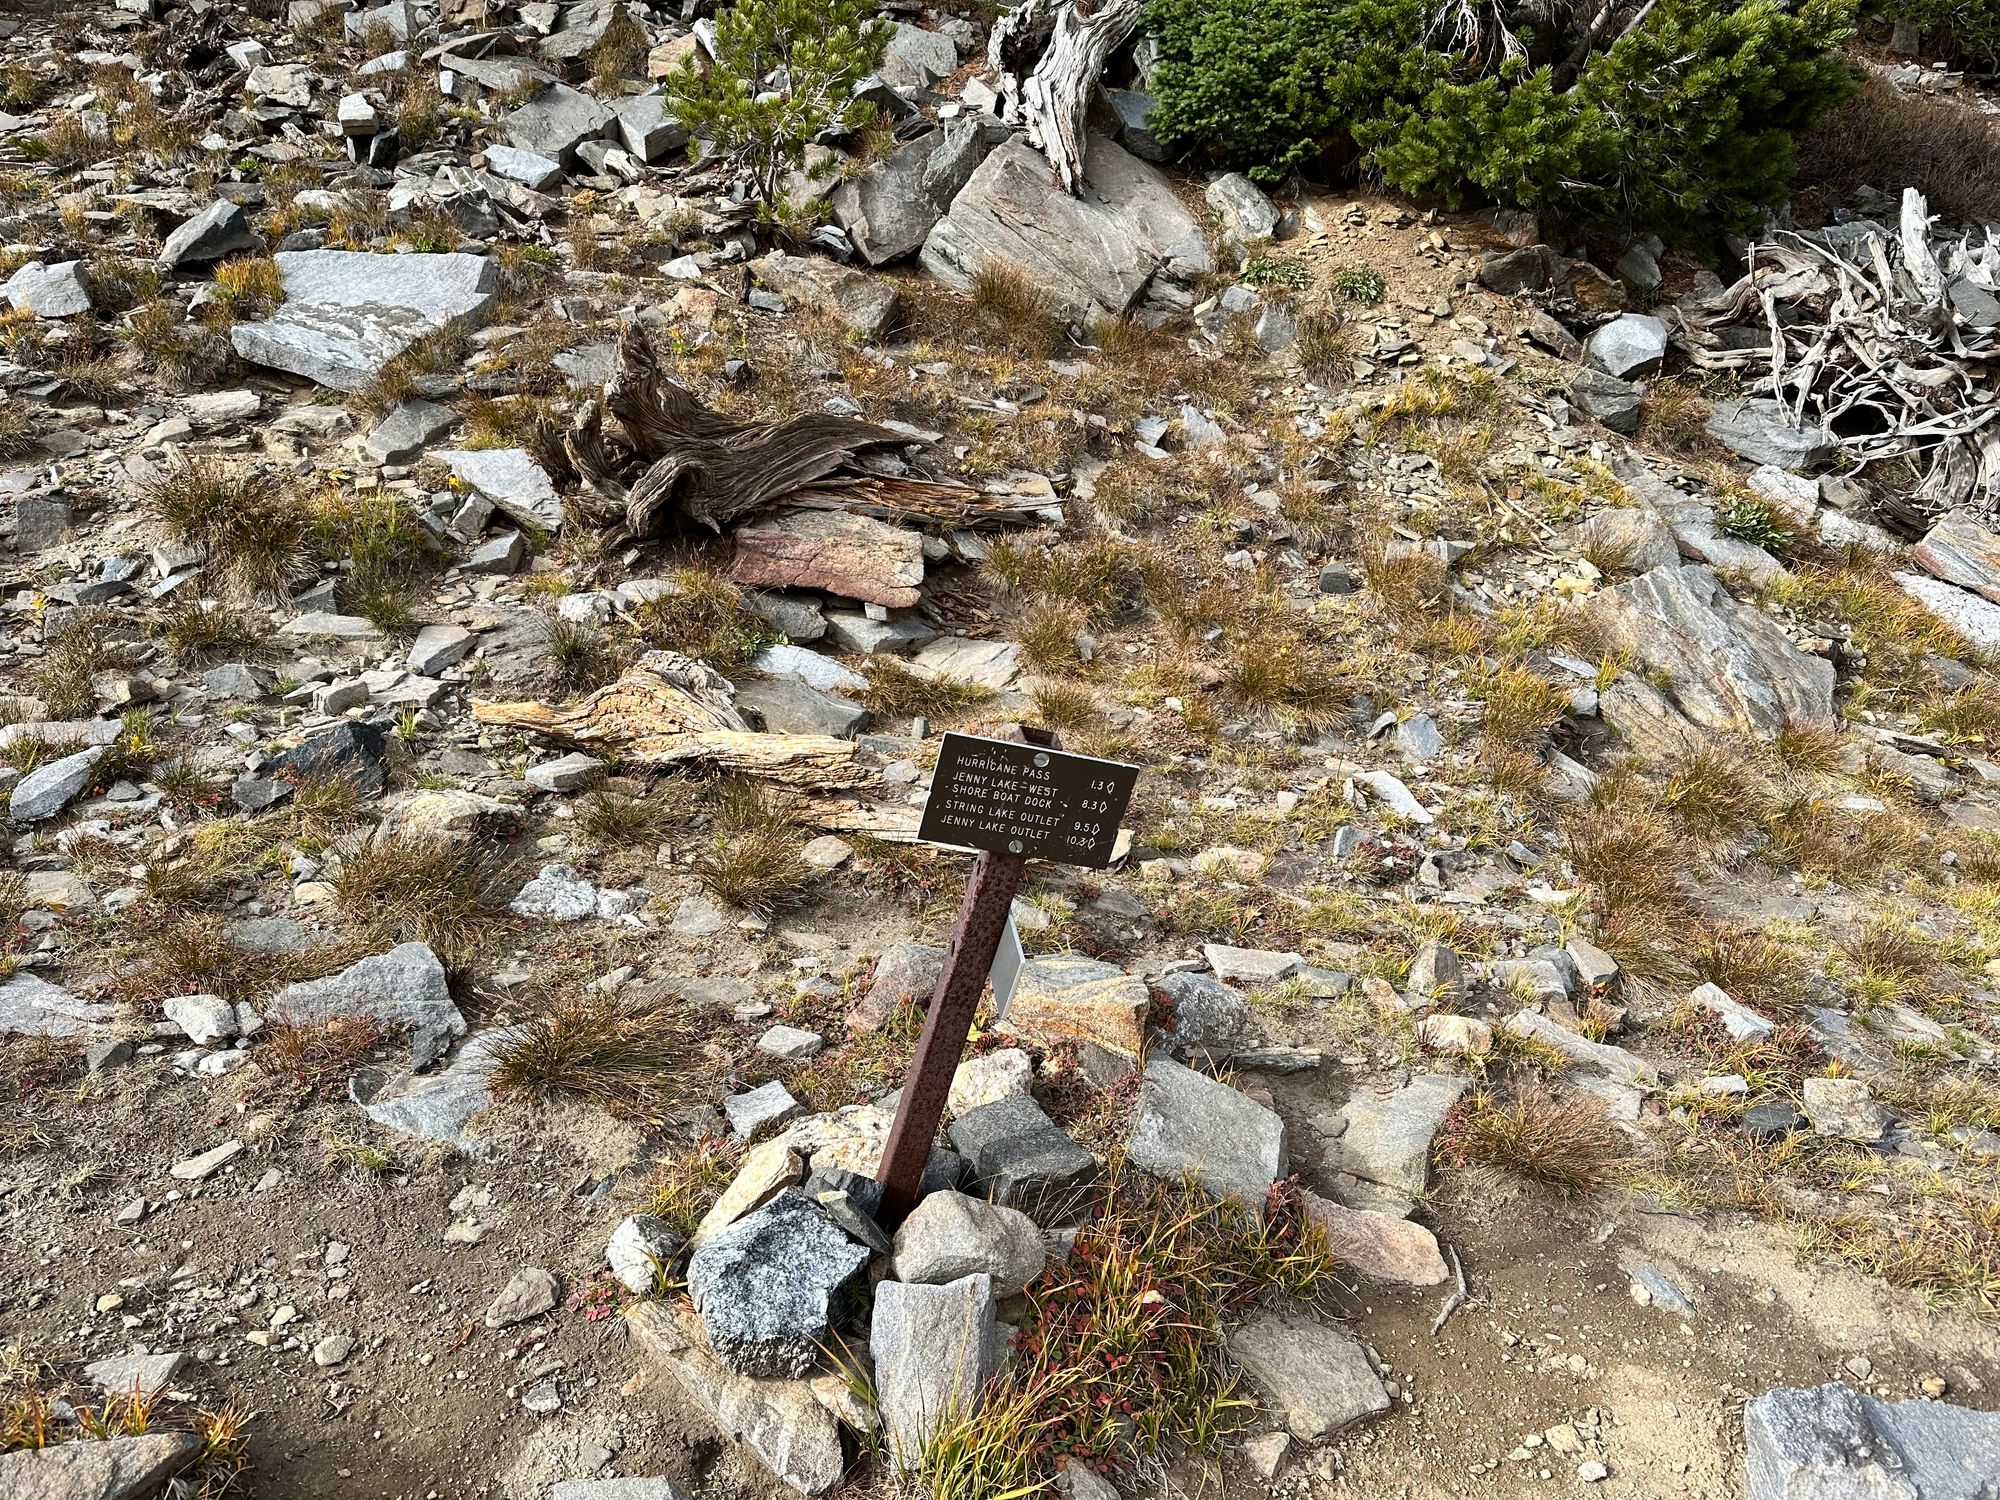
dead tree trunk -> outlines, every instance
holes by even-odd
[[[989,41],[989,64],[999,76],[1010,112],[1019,114],[1031,144],[1044,152],[1065,191],[1080,196],[1083,178],[1085,119],[1092,96],[1108,55],[1129,37],[1143,10],[1144,0],[1024,0],[995,23]]]

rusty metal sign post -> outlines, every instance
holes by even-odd
[[[918,837],[926,841],[979,849],[939,980],[927,1013],[881,1162],[882,1219],[893,1226],[914,1209],[954,1076],[1029,857],[1100,868],[1112,860],[1120,821],[1136,781],[1137,767],[1063,752],[1052,731],[1022,726],[1009,741],[948,733],[944,738]]]

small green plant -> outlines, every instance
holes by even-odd
[[[728,161],[749,173],[757,200],[767,216],[786,212],[785,175],[802,167],[807,146],[828,128],[856,129],[866,123],[875,106],[854,96],[856,85],[879,65],[892,29],[875,19],[869,0],[741,0],[715,17],[715,60],[705,73],[690,56],[667,80],[669,108],[697,140],[708,142]]]
[[[1791,555],[1797,543],[1797,535],[1767,501],[1753,495],[1739,494],[1716,511],[1716,529],[1719,534],[1758,546],[1783,562]]]
[[[1338,269],[1331,278],[1330,289],[1337,298],[1345,301],[1364,304],[1380,303],[1386,292],[1386,280],[1378,270],[1364,266],[1349,266]]]
[[[1238,280],[1247,286],[1301,289],[1310,283],[1310,274],[1305,267],[1293,260],[1276,258],[1260,253],[1245,262],[1238,274]]]

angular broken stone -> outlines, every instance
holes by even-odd
[[[1217,943],[1204,943],[1202,953],[1212,972],[1221,980],[1245,983],[1276,982],[1297,971],[1305,961],[1296,953],[1240,948]]]
[[[186,1468],[205,1450],[202,1438],[191,1431],[152,1431],[141,1435],[75,1439],[0,1454],[0,1500],[133,1500],[162,1493],[167,1482]]]
[[[21,265],[1,288],[14,309],[46,319],[60,319],[89,312],[93,306],[86,267],[81,260],[49,265],[36,259]]]
[[[363,439],[363,450],[369,457],[382,464],[402,464],[416,458],[432,442],[448,433],[458,420],[458,415],[451,408],[427,401],[413,398],[398,402]]]
[[[1212,977],[1187,970],[1161,976],[1154,984],[1172,1003],[1172,1036],[1177,1047],[1185,1051],[1220,1049],[1232,1047],[1241,1035],[1250,1013],[1247,997]]]
[[[946,1283],[977,1273],[990,1277],[995,1296],[1008,1297],[1019,1293],[1041,1273],[1046,1263],[1046,1247],[1037,1224],[1021,1211],[948,1190],[925,1195],[894,1235],[894,1276],[905,1283]]]
[[[1103,1084],[1135,1071],[1144,1046],[1145,1020],[1151,1001],[1146,981],[1113,965],[1072,953],[1036,957],[1023,965],[1008,1010],[995,1029],[1045,1045],[1075,1043],[1084,1050],[1083,1068]]]
[[[614,118],[611,109],[595,98],[560,83],[554,83],[504,117],[502,123],[513,146],[568,165],[577,162],[577,148],[587,141],[603,137]]]
[[[1290,1171],[1286,1126],[1276,1114],[1233,1088],[1166,1058],[1157,1055],[1147,1062],[1127,1155],[1131,1163],[1159,1177],[1175,1179],[1191,1174],[1212,1197],[1233,1199],[1259,1214],[1271,1186]]]
[[[921,1285],[886,1280],[877,1287],[870,1331],[870,1349],[875,1362],[875,1392],[894,1461],[912,1465],[944,1419],[970,1417],[977,1411],[986,1384],[999,1366],[1000,1344],[994,1310],[994,1288],[986,1274],[970,1274],[941,1285]]]
[[[548,475],[525,449],[516,448],[441,450],[434,457],[450,466],[454,477],[488,499],[493,505],[522,524],[548,531],[558,530],[564,519],[562,503]]]
[[[212,262],[232,254],[262,249],[262,243],[239,205],[224,198],[212,203],[179,225],[163,243],[160,259],[170,266]]]
[[[1809,1077],[1802,1082],[1800,1097],[1802,1106],[1815,1131],[1819,1135],[1865,1143],[1877,1141],[1887,1134],[1894,1120],[1888,1110],[1874,1100],[1869,1086],[1864,1080],[1853,1078]]]
[[[1836,1381],[1813,1389],[1775,1389],[1749,1400],[1744,1409],[1746,1500],[1964,1500],[1985,1500],[2000,1469],[2000,1415],[1930,1400],[1886,1402]]]
[[[654,1290],[662,1268],[670,1265],[684,1242],[664,1221],[646,1215],[630,1215],[620,1222],[608,1240],[605,1253],[606,1264],[620,1284],[635,1295],[646,1295]]]
[[[246,360],[297,374],[339,391],[360,391],[392,360],[420,339],[453,326],[477,325],[491,308],[497,296],[497,267],[489,257],[457,253],[384,256],[339,250],[279,251],[276,256],[287,299],[267,320],[235,324],[230,335],[237,354]]]
[[[92,746],[35,768],[14,784],[9,799],[9,818],[22,823],[44,821],[57,815],[89,786],[106,751],[104,747]]]
[[[662,1302],[642,1302],[626,1310],[627,1324],[640,1347],[665,1364],[686,1391],[725,1435],[742,1440],[772,1474],[803,1495],[816,1496],[829,1492],[845,1477],[847,1465],[835,1416],[813,1395],[811,1387],[801,1381],[752,1379],[729,1370],[702,1341],[699,1328]]]
[[[687,1265],[688,1290],[716,1356],[737,1373],[756,1376],[800,1376],[821,1362],[833,1297],[869,1260],[868,1250],[852,1241],[803,1192],[787,1189],[755,1213],[714,1235],[695,1250]]]
[[[288,985],[273,999],[266,1013],[271,1020],[299,1023],[318,1022],[345,1016],[366,1016],[388,1025],[408,1027],[417,1034],[417,1043],[433,1061],[454,1038],[464,1035],[468,1026],[451,997],[445,969],[431,949],[423,943],[410,942],[361,960],[332,976]]]
[[[760,1129],[785,1123],[802,1113],[802,1107],[781,1081],[773,1080],[757,1088],[728,1098],[724,1104],[724,1111],[736,1136],[743,1140],[750,1140]]]
[[[1638,431],[1643,403],[1643,391],[1638,386],[1597,369],[1579,370],[1572,378],[1568,390],[1571,399],[1588,415],[1612,430],[1630,436]]]
[[[923,268],[951,286],[966,289],[981,268],[996,261],[1018,265],[1064,317],[1120,316],[1143,301],[1173,307],[1174,290],[1213,268],[1206,238],[1164,174],[1099,135],[1087,138],[1084,168],[1089,188],[1075,198],[1058,185],[1041,154],[1018,135],[989,154],[925,240],[921,253]],[[1182,291],[1179,305],[1192,307],[1192,294]]]
[[[467,1040],[448,1067],[432,1076],[409,1075],[376,1094],[364,1107],[370,1120],[418,1138],[452,1144],[471,1155],[484,1150],[467,1134],[472,1121],[494,1102],[490,1080],[506,1048],[529,1034],[537,1022],[492,1029]]]
[[[99,1390],[114,1398],[129,1398],[135,1394],[148,1398],[155,1397],[166,1389],[187,1357],[179,1352],[148,1353],[133,1352],[100,1359],[85,1365],[82,1372],[84,1379]]]
[[[1097,1174],[1097,1159],[1077,1145],[1027,1095],[1011,1095],[972,1110],[954,1120],[948,1129],[951,1142],[968,1164],[975,1182],[993,1202],[1029,1209],[1081,1185]]]
[[[1229,1354],[1282,1417],[1293,1437],[1313,1443],[1366,1417],[1388,1410],[1392,1400],[1357,1339],[1342,1328],[1324,1325],[1310,1318],[1267,1313],[1258,1315],[1228,1335]]]
[[[854,178],[840,183],[830,197],[832,215],[870,266],[879,266],[915,253],[987,154],[984,125],[972,118],[960,118],[903,145]]]
[[[1658,1070],[1651,1063],[1624,1049],[1611,1044],[1593,1042],[1539,1012],[1525,1009],[1515,1013],[1506,1023],[1506,1030],[1513,1035],[1541,1043],[1559,1052],[1577,1064],[1630,1087],[1647,1088],[1659,1083]]]
[[[1448,1111],[1468,1086],[1468,1080],[1459,1076],[1421,1074],[1384,1096],[1353,1094],[1341,1112],[1347,1124],[1337,1143],[1340,1170],[1412,1196],[1423,1192],[1428,1184],[1432,1142]]]
[[[0,1034],[63,1037],[85,1037],[116,1018],[116,1006],[83,1001],[29,971],[19,970],[0,981]]]
[[[1649,315],[1625,313],[1600,326],[1585,341],[1586,356],[1596,368],[1620,380],[1648,377],[1658,372],[1668,348],[1667,329],[1662,321]]]
[[[1728,399],[1713,403],[1706,425],[1707,434],[1752,463],[1767,464],[1786,470],[1805,470],[1830,460],[1836,448],[1834,437],[1823,428],[1795,424],[1781,402],[1768,398]]]
[[[1709,730],[1776,732],[1781,729],[1827,724],[1833,720],[1834,667],[1828,660],[1802,652],[1768,614],[1736,601],[1708,568],[1662,567],[1594,595],[1587,608],[1593,621],[1636,665],[1665,678],[1667,696],[1690,721]]]
[[[1687,998],[1690,1002],[1713,1015],[1719,1020],[1730,1037],[1739,1041],[1754,1040],[1771,1034],[1775,1028],[1772,1022],[1736,1001],[1713,983],[1703,983],[1690,992]]]
[[[169,1175],[181,1181],[202,1181],[232,1161],[247,1148],[241,1139],[232,1138],[206,1151],[176,1162],[169,1168]]]
[[[1375,1281],[1410,1286],[1431,1286],[1445,1281],[1450,1274],[1432,1231],[1408,1219],[1375,1210],[1349,1208],[1306,1192],[1305,1200],[1309,1217],[1324,1232],[1339,1266]]]
[[[554,1309],[559,1299],[559,1288],[553,1275],[546,1270],[530,1267],[517,1272],[485,1310],[483,1321],[488,1329],[504,1328],[542,1316]]]
[[[172,996],[161,1003],[165,1017],[180,1027],[190,1040],[200,1045],[207,1045],[235,1037],[239,1031],[235,1007],[229,1002],[212,995]]]

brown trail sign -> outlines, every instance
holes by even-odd
[[[1099,869],[1109,864],[1137,775],[1135,766],[1063,752],[1052,732],[1023,726],[1012,740],[945,734],[918,836],[927,841],[981,850],[967,887],[942,972],[924,1023],[882,1160],[883,1219],[893,1226],[913,1209],[957,1065],[1001,941],[1027,858],[1037,857]]]

